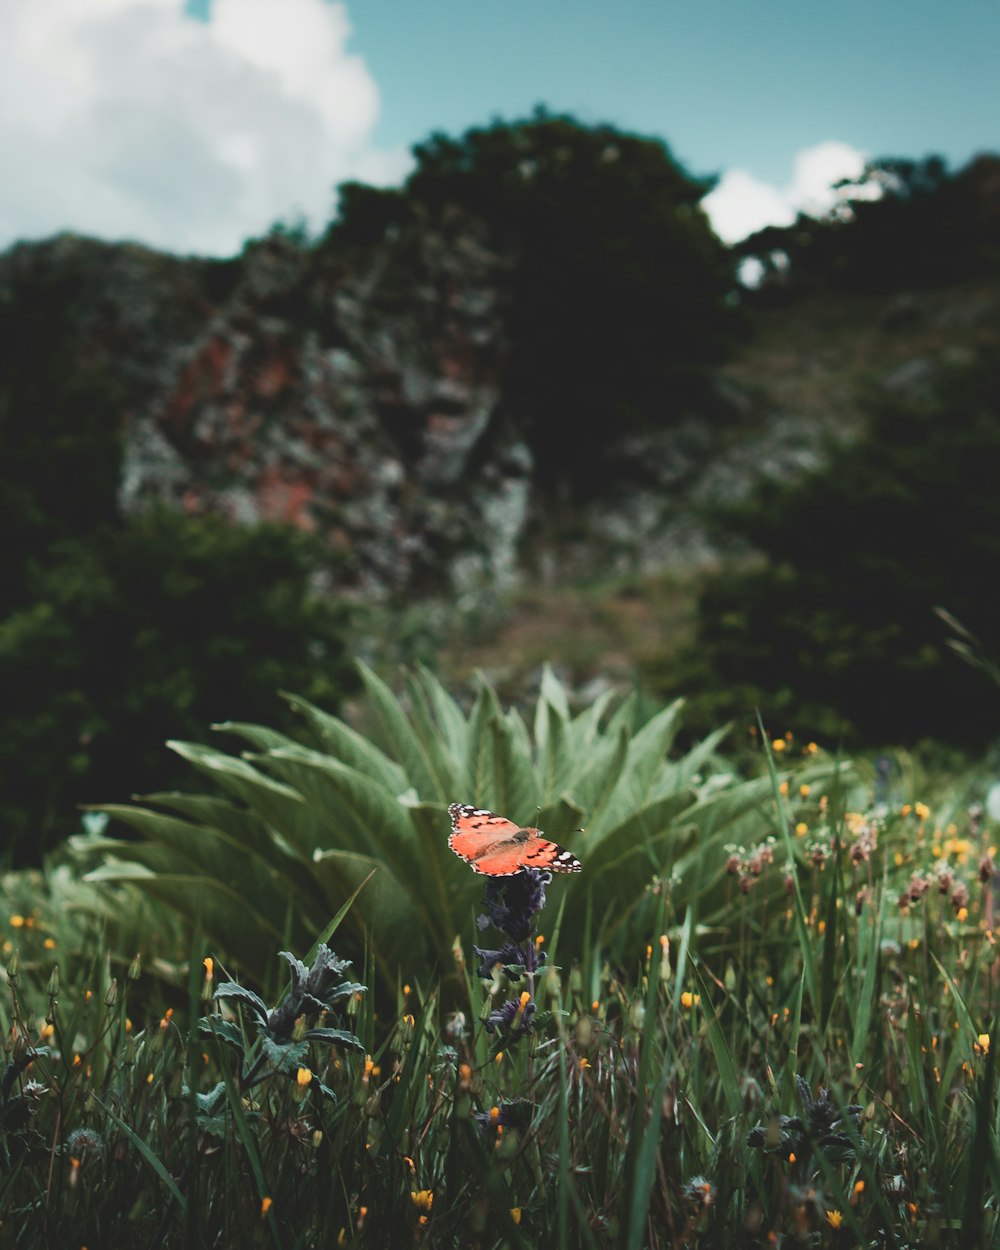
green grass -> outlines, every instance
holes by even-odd
[[[500,1046],[481,1024],[492,997],[510,994],[501,977],[479,983],[470,946],[481,939],[470,922],[447,966],[402,986],[377,981],[372,954],[354,972],[370,992],[351,995],[334,1024],[361,1039],[362,1054],[290,1037],[295,1052],[270,1049],[230,999],[212,1005],[200,944],[166,981],[155,966],[131,979],[90,930],[90,956],[78,959],[50,936],[70,921],[44,908],[45,880],[33,879],[40,906],[31,926],[22,896],[8,947],[8,992],[0,1008],[6,1064],[0,1085],[0,1245],[320,1246],[335,1245],[690,1247],[997,1245],[1000,1150],[991,1036],[996,1008],[993,880],[981,881],[994,832],[965,813],[961,787],[940,787],[932,810],[914,802],[848,812],[834,772],[820,793],[772,775],[771,838],[733,851],[719,883],[726,905],[706,922],[696,892],[661,891],[643,942],[615,951],[557,923],[576,880],[553,883],[542,927],[551,960],[537,978],[538,1027],[523,1045]]]

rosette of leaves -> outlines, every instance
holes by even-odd
[[[804,1111],[804,1117],[779,1115],[766,1125],[756,1125],[747,1135],[747,1146],[786,1158],[792,1152],[803,1175],[810,1175],[819,1168],[814,1157],[819,1151],[830,1164],[851,1163],[855,1161],[860,1122],[861,1105],[852,1104],[841,1110],[831,1098],[829,1091],[821,1087],[815,1098],[807,1081],[797,1074],[795,1083]],[[853,1126],[853,1134],[844,1131],[848,1123]]]
[[[316,1023],[321,1018],[341,1012],[349,999],[367,988],[346,978],[351,962],[338,958],[326,944],[319,944],[310,967],[285,950],[278,953],[290,966],[291,986],[272,1009],[254,991],[231,980],[217,985],[212,1002],[236,1004],[251,1027],[246,1031],[217,1012],[199,1020],[199,1032],[235,1050],[239,1062],[238,1091],[241,1096],[254,1087],[278,1077],[294,1081],[299,1070],[308,1067],[307,1059],[312,1043],[365,1053],[364,1044],[349,1030]],[[196,1096],[202,1128],[222,1127],[218,1119],[225,1098],[226,1082],[222,1081],[209,1093]],[[333,1092],[314,1075],[309,1085],[334,1102]]]
[[[363,664],[360,669],[367,697],[360,709],[361,728],[290,695],[304,726],[299,740],[258,724],[228,723],[215,727],[245,744],[242,754],[183,741],[168,744],[213,784],[214,794],[156,793],[132,805],[102,805],[99,809],[130,828],[132,839],[87,835],[72,840],[77,849],[100,862],[87,879],[129,884],[175,910],[263,984],[275,948],[290,943],[306,947],[347,897],[371,876],[349,911],[341,942],[368,943],[383,976],[411,980],[422,969],[451,965],[453,941],[475,913],[478,883],[447,845],[449,803],[470,802],[542,829],[569,846],[585,865],[579,878],[559,885],[564,940],[578,943],[586,931],[612,949],[646,940],[663,892],[670,889],[677,913],[697,901],[700,924],[732,924],[726,904],[726,843],[754,844],[774,831],[775,811],[769,777],[741,778],[718,754],[728,728],[721,727],[683,753],[674,753],[682,700],[643,719],[637,697],[606,694],[579,711],[551,669],[544,669],[536,705],[529,712],[504,707],[485,681],[465,708],[425,669],[410,675],[400,696]],[[795,777],[818,788],[831,776],[832,765],[804,760]]]

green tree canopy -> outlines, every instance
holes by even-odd
[[[741,258],[755,258],[764,268],[763,292],[792,294],[820,290],[891,292],[957,282],[976,275],[1000,262],[1000,211],[997,190],[1000,180],[1000,157],[984,153],[957,172],[951,172],[943,158],[931,155],[922,159],[884,158],[868,163],[859,178],[842,183],[851,200],[821,219],[801,214],[791,227],[767,227],[741,242],[735,250]]]
[[[413,254],[406,241],[414,231],[447,227],[453,238],[456,218],[472,223],[506,261],[495,273],[503,297],[506,350],[500,379],[505,412],[521,427],[536,456],[542,476],[591,485],[602,473],[606,446],[627,431],[668,421],[697,393],[708,367],[723,359],[736,331],[737,313],[728,298],[733,287],[732,260],[711,229],[699,203],[712,184],[686,174],[661,141],[626,134],[609,125],[590,126],[539,110],[528,120],[469,130],[457,140],[438,133],[414,149],[416,166],[400,191],[375,190],[356,183],[341,187],[340,211],[327,243],[345,254],[367,254],[374,245],[387,247],[401,265]]]

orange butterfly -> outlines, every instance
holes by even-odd
[[[579,872],[583,866],[572,853],[544,837],[537,828],[520,826],[512,821],[486,810],[455,803],[448,808],[452,823],[448,846],[477,872],[488,876],[509,876],[528,868],[562,872]]]

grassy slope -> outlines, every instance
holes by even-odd
[[[824,438],[850,438],[860,422],[858,396],[907,365],[944,352],[967,352],[996,339],[1000,284],[985,278],[942,289],[892,295],[817,294],[783,306],[753,310],[751,336],[723,373],[726,379],[755,401],[741,428],[729,434],[721,455],[737,478],[749,465],[796,445],[805,464],[819,456]],[[597,576],[586,582],[565,583],[559,580],[522,586],[501,609],[480,620],[458,622],[439,659],[449,682],[464,681],[476,668],[485,670],[504,692],[514,697],[530,686],[536,669],[546,659],[558,665],[569,682],[579,689],[594,681],[626,686],[635,672],[651,662],[662,670],[693,638],[695,601],[705,568],[684,567],[655,574],[613,578]]]

